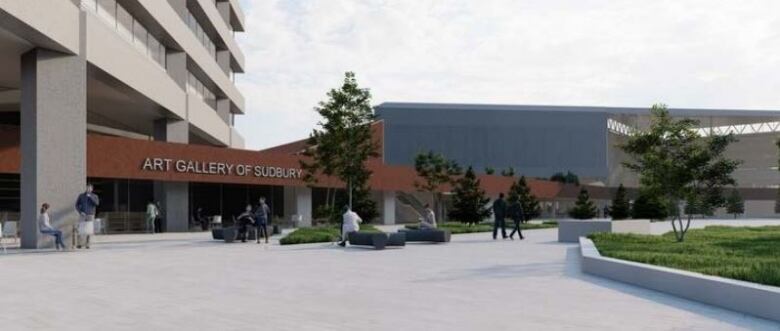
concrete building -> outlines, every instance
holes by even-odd
[[[489,167],[497,172],[512,167],[520,174],[532,177],[547,178],[558,172],[570,171],[579,176],[581,182],[596,187],[592,189],[603,206],[611,197],[611,189],[622,183],[629,187],[638,187],[637,176],[621,166],[626,157],[618,147],[632,132],[646,128],[650,122],[649,108],[560,106],[393,103],[377,105],[376,112],[384,124],[384,158],[388,165],[413,165],[416,154],[430,150],[441,153],[465,166],[470,165],[479,171]],[[780,111],[707,109],[673,109],[669,110],[673,117],[694,119],[700,121],[699,133],[703,135],[734,133],[739,141],[728,148],[726,156],[743,161],[734,176],[746,202],[747,215],[758,217],[775,217],[774,203],[780,178],[780,174],[777,170],[778,150],[775,143],[780,137]],[[573,200],[577,190],[565,189],[561,193],[561,200]]]
[[[244,16],[237,0],[0,0],[0,88],[0,125],[19,131],[21,164],[16,167],[20,175],[3,177],[3,186],[12,189],[16,180],[19,192],[5,196],[0,204],[17,205],[20,210],[22,247],[34,248],[40,246],[36,220],[38,206],[45,201],[54,206],[52,213],[56,225],[64,229],[75,221],[76,215],[73,211],[74,193],[83,190],[87,179],[88,133],[173,143],[237,148],[243,147],[243,138],[233,127],[234,117],[243,113],[245,108],[244,98],[234,84],[235,75],[243,72],[245,67],[244,55],[234,39],[235,33],[245,30]],[[179,182],[154,182],[149,188],[156,200],[161,201],[170,222],[164,225],[171,231],[186,231],[190,185]],[[121,157],[122,144],[105,151],[104,158]],[[10,168],[15,161],[6,159],[1,161]]]

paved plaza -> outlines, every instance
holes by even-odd
[[[245,244],[226,244],[211,240],[206,233],[185,234],[102,236],[90,251],[67,252],[11,253],[0,257],[0,330],[56,329],[61,330],[335,330],[626,330],[780,330],[776,323],[583,274],[578,267],[578,245],[556,243],[556,229],[527,231],[525,241],[491,241],[488,234],[456,235],[447,245],[411,244],[404,248],[379,251],[357,248],[342,249],[330,243],[292,246]],[[663,232],[668,224],[654,224],[654,232]]]

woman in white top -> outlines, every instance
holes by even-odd
[[[429,204],[425,204],[425,206],[423,218],[421,221],[420,229],[436,229],[437,225],[435,215]]]
[[[54,236],[55,238],[55,246],[57,250],[63,249],[64,251],[65,247],[62,237],[62,231],[59,230],[52,227],[50,223],[50,218],[48,214],[49,204],[45,202],[41,207],[40,212],[39,219],[39,224],[41,233]]]

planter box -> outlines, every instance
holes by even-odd
[[[558,221],[558,241],[561,242],[575,243],[579,242],[579,237],[585,237],[592,233],[605,232],[623,233],[650,234],[650,220],[625,220],[613,221],[609,219],[576,220],[570,219],[568,220],[562,220]]]
[[[776,287],[736,280],[706,275],[688,271],[622,260],[601,256],[593,242],[586,238],[580,238],[581,266],[582,272],[662,292],[679,297],[771,320],[780,322],[780,288]]]

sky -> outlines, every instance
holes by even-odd
[[[780,109],[780,1],[774,0],[649,0],[317,0],[241,0],[247,21],[246,32],[237,36],[246,57],[247,71],[236,80],[246,99],[246,115],[237,117],[236,127],[244,135],[248,149],[262,149],[305,138],[320,120],[313,108],[326,97],[327,90],[340,86],[345,71],[355,71],[360,86],[371,89],[374,106],[384,102],[427,102],[648,107],[661,101],[671,107],[753,109]]]

